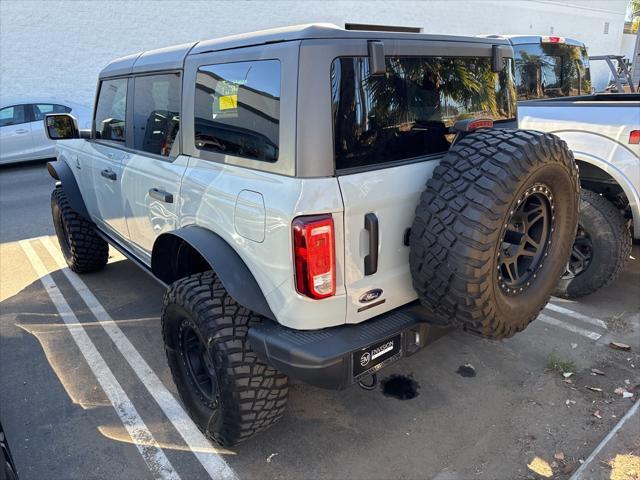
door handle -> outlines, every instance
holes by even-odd
[[[20,130],[16,130],[15,133],[19,134],[23,134],[28,133],[28,130],[24,129],[18,129]]]
[[[373,213],[366,213],[364,220],[364,225],[365,229],[369,234],[369,252],[364,259],[364,270],[365,276],[377,273],[378,263],[379,234],[378,221],[378,217]]]
[[[151,197],[162,202],[167,203],[173,203],[173,196],[172,194],[157,188],[151,188],[149,191],[150,198]]]
[[[102,176],[110,180],[115,181],[117,178],[117,176],[115,172],[114,172],[110,169],[105,169],[101,171],[101,176]]]

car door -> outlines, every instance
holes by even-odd
[[[448,149],[454,137],[450,129],[457,119],[491,117],[498,121],[514,117],[515,102],[504,102],[509,96],[504,82],[492,72],[491,51],[486,45],[468,46],[463,56],[446,58],[429,54],[428,46],[421,46],[417,55],[403,54],[401,46],[386,59],[386,75],[369,75],[368,56],[335,58],[332,65],[332,100],[334,115],[334,151],[336,171],[344,206],[345,254],[345,283],[348,296],[347,323],[356,323],[377,314],[375,306],[384,304],[386,309],[399,306],[416,299],[409,267],[409,230],[412,226],[418,200],[441,157]],[[466,83],[449,85],[440,78],[454,78],[466,74]],[[494,109],[493,105],[506,106],[504,110]],[[485,97],[477,96],[477,91],[482,91]]]
[[[122,181],[125,215],[131,242],[140,249],[140,253],[149,259],[155,240],[159,234],[176,228],[180,196],[179,190],[182,177],[186,169],[188,157],[179,155],[179,144],[181,77],[177,72],[168,72],[137,76],[132,79],[133,88],[132,103],[132,131],[133,151],[124,161]]]
[[[95,131],[92,140],[88,142],[83,151],[85,158],[83,163],[90,169],[90,176],[95,196],[95,202],[90,213],[99,227],[118,239],[128,239],[128,231],[125,217],[121,186],[123,162],[128,155],[126,149],[127,94],[128,86],[128,78],[114,78],[101,81],[94,119],[95,125]]]
[[[31,128],[31,135],[33,147],[33,158],[51,158],[55,157],[55,142],[48,139],[44,129],[44,115],[54,113],[69,113],[71,109],[62,105],[56,104],[32,104],[27,107],[31,109],[31,121],[29,124]]]
[[[31,135],[31,126],[29,122],[25,105],[14,105],[5,107],[0,110],[0,163],[9,163],[31,159],[33,155],[33,145]]]

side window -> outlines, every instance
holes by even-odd
[[[125,143],[125,125],[126,111],[127,81],[126,77],[121,79],[105,80],[101,84],[95,115],[95,126],[96,138],[106,140],[121,142]]]
[[[57,113],[70,113],[72,109],[68,107],[62,105],[56,104],[32,104],[34,119],[34,121],[39,121],[43,120],[46,114]]]
[[[181,84],[179,74],[162,74],[136,77],[134,81],[134,103],[133,107],[134,149],[169,157],[179,130],[180,90]],[[172,156],[177,155],[177,148],[173,151]]]
[[[25,105],[17,105],[4,108],[0,110],[0,127],[1,127],[25,123],[26,120],[25,115]]]
[[[274,162],[278,159],[279,145],[280,82],[281,77],[279,60],[264,60],[213,65],[201,67],[197,72],[195,99],[195,144],[198,149],[268,162]]]

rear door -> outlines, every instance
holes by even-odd
[[[46,158],[55,157],[55,143],[47,138],[44,128],[44,117],[46,114],[59,113],[67,113],[72,112],[70,108],[57,104],[32,104],[30,106],[32,113],[30,125],[34,152],[34,157],[41,158]]]
[[[334,60],[332,66],[332,93],[334,129],[334,152],[337,174],[344,205],[345,249],[345,282],[348,296],[347,309],[347,323],[356,323],[416,299],[410,274],[408,236],[419,197],[439,160],[448,149],[453,138],[449,128],[457,119],[472,117],[489,117],[498,120],[512,118],[515,112],[515,99],[507,96],[504,86],[512,77],[511,62],[507,61],[504,72],[499,75],[491,72],[490,45],[482,45],[458,50],[467,56],[448,58],[404,53],[402,48],[396,48],[394,54],[386,56],[386,75],[370,76],[367,57],[345,57]]]
[[[132,79],[133,89],[132,102],[133,116],[133,152],[125,159],[122,181],[125,215],[130,239],[149,260],[154,241],[159,234],[177,228],[177,211],[179,204],[179,189],[181,180],[186,168],[188,157],[178,155],[179,149],[180,106],[181,76],[176,71],[135,77]]]

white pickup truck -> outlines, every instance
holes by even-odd
[[[577,41],[561,37],[512,36],[508,37],[514,49],[518,103],[518,127],[552,133],[563,139],[573,152],[579,168],[582,191],[580,225],[567,270],[560,283],[557,294],[567,297],[578,297],[591,293],[615,280],[629,257],[633,237],[640,238],[640,94],[601,94],[589,95],[591,89],[588,58],[585,46]]]

